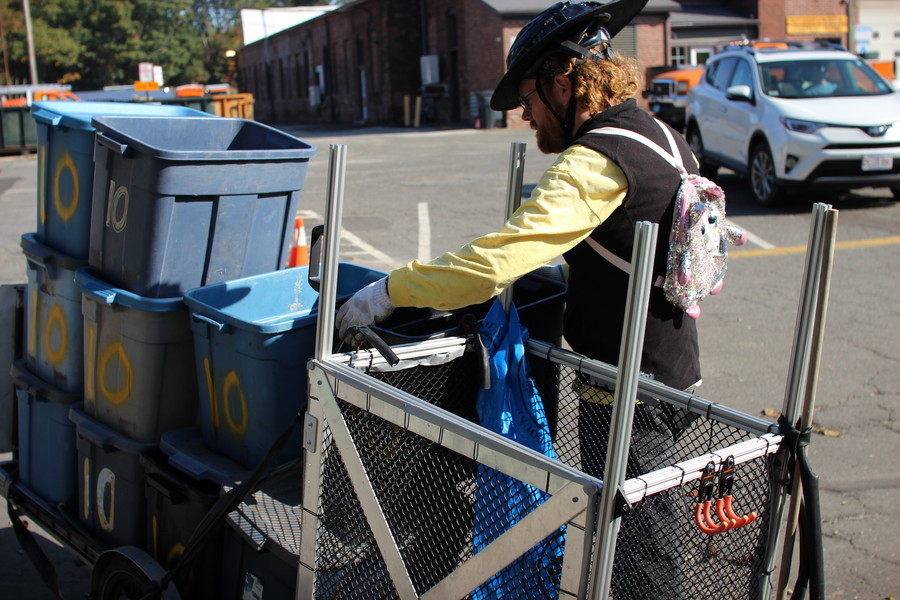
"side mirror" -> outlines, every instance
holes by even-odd
[[[726,96],[728,100],[743,101],[748,102],[752,104],[754,102],[752,89],[747,85],[735,85],[737,86],[732,86],[726,89]]]

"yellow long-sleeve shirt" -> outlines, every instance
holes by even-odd
[[[397,307],[426,307],[449,310],[483,302],[497,295],[519,278],[555,259],[581,242],[621,204],[627,192],[627,182],[622,170],[605,156],[583,146],[575,145],[565,150],[544,174],[528,200],[510,218],[501,230],[476,239],[455,252],[449,252],[428,263],[413,262],[389,273],[388,288],[392,303]]]

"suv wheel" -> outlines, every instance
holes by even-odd
[[[896,186],[891,186],[890,188],[894,198],[896,199],[900,199],[900,185]]]
[[[719,168],[704,161],[703,152],[703,145],[701,136],[698,127],[692,126],[688,129],[687,139],[692,151],[698,162],[701,175],[708,178],[714,178]]]
[[[754,198],[760,204],[764,206],[774,206],[778,204],[782,194],[781,190],[776,186],[775,167],[770,148],[764,143],[759,143],[751,150],[749,166],[749,179]]]

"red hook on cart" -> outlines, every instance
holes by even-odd
[[[694,512],[694,519],[696,524],[700,530],[709,535],[721,533],[729,528],[724,524],[716,524],[713,520],[711,514],[711,508],[715,484],[716,466],[715,462],[711,461],[705,467],[698,484],[698,497]]]
[[[737,515],[733,509],[733,490],[735,467],[734,458],[729,456],[723,463],[719,476],[718,494],[715,503],[715,510],[719,523],[712,518],[711,510],[716,473],[716,464],[712,460],[706,465],[698,485],[698,498],[694,513],[694,520],[700,530],[709,535],[713,535],[744,526],[755,520],[758,516],[756,511],[744,516]]]
[[[716,504],[716,511],[721,521],[729,520],[731,524],[730,528],[742,527],[754,521],[757,517],[758,513],[754,511],[747,515],[741,516],[737,515],[733,509],[733,488],[734,482],[735,464],[733,456],[729,456],[723,463],[720,473],[719,486],[719,492]]]

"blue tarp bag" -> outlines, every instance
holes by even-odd
[[[525,344],[529,334],[521,324],[515,306],[511,305],[508,316],[497,299],[481,324],[481,336],[490,357],[491,388],[480,390],[476,407],[480,425],[552,458],[556,458],[542,401],[528,370],[525,358]],[[483,465],[479,465],[476,480],[474,532],[474,550],[476,554],[546,500],[549,494]],[[475,590],[470,597],[474,600],[493,600],[501,598],[558,598],[565,533],[562,527],[557,534],[546,538]]]

